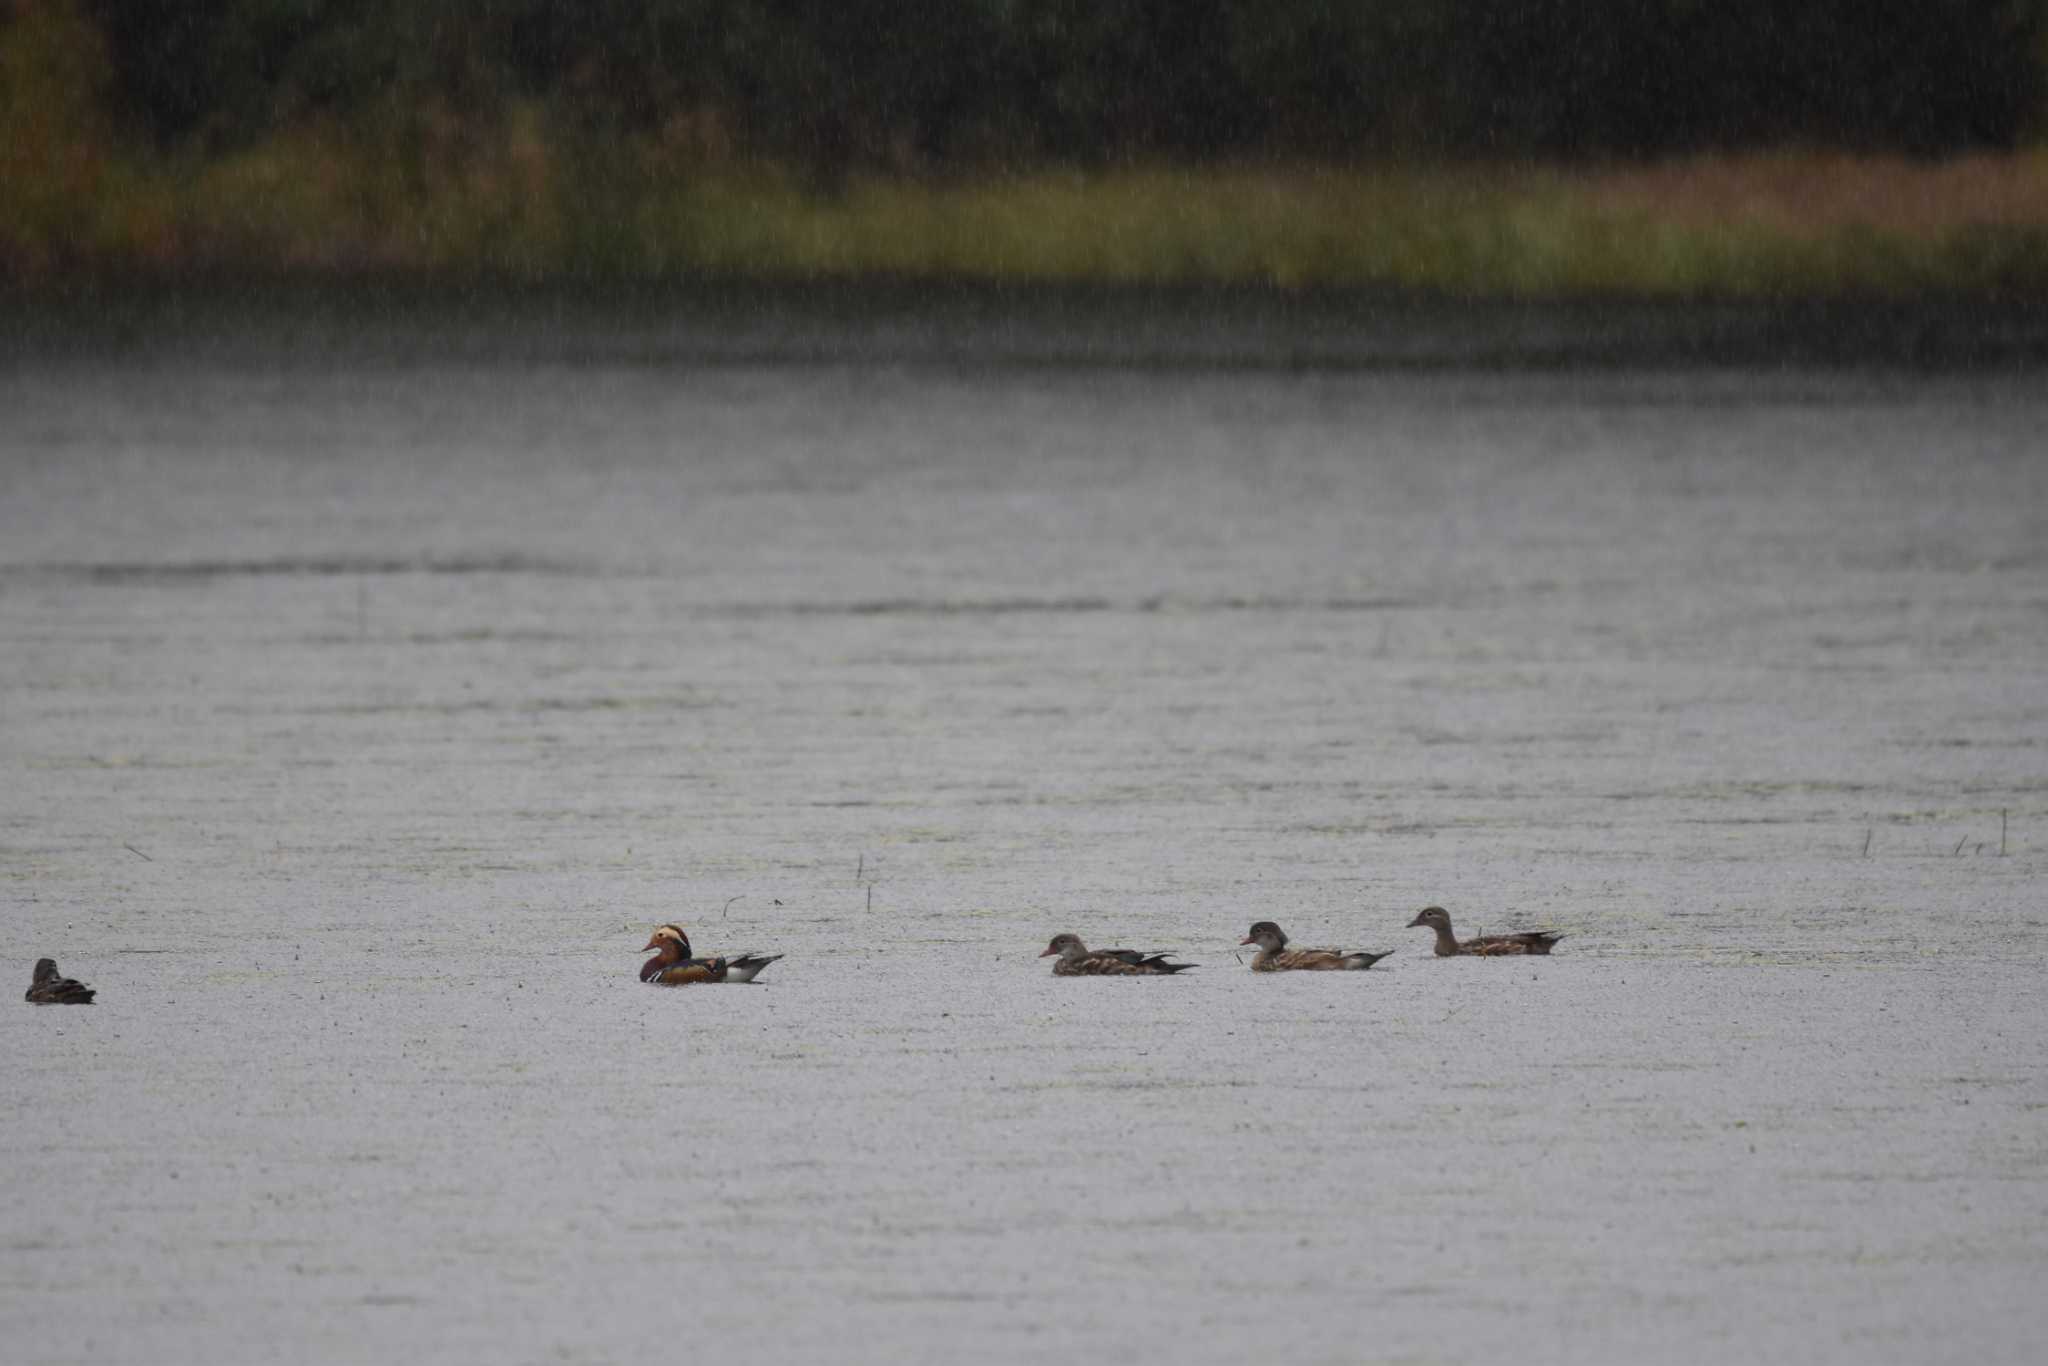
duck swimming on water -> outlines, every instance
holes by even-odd
[[[1563,936],[1555,932],[1539,931],[1483,936],[1461,941],[1454,937],[1448,912],[1438,905],[1421,910],[1407,927],[1429,927],[1436,933],[1435,956],[1454,956],[1549,955],[1552,948]]]
[[[1257,944],[1260,948],[1251,965],[1252,971],[1267,972],[1294,970],[1366,970],[1389,954],[1321,948],[1287,948],[1288,938],[1273,921],[1261,921],[1252,925],[1243,945]]]
[[[24,997],[30,1004],[92,1004],[96,994],[94,990],[73,979],[60,976],[54,959],[44,958],[38,960],[34,967],[32,984]]]
[[[1167,953],[1149,953],[1120,949],[1090,951],[1075,934],[1063,933],[1053,937],[1048,946],[1038,957],[1056,956],[1052,971],[1056,976],[1091,975],[1169,975],[1191,968],[1194,964],[1169,962]]]
[[[657,928],[643,950],[656,953],[639,970],[642,982],[661,985],[679,985],[699,983],[751,983],[764,968],[784,955],[765,955],[749,952],[733,956],[693,957],[688,935],[676,924],[666,924]]]

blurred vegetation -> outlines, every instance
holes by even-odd
[[[1215,280],[1384,286],[1473,294],[1712,294],[2045,289],[2048,270],[2048,0],[1376,0],[469,0],[0,0],[0,278],[57,283],[81,274],[420,271],[499,277],[887,274],[1022,279]]]

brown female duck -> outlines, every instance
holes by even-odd
[[[1191,968],[1194,964],[1169,962],[1167,953],[1144,953],[1122,949],[1090,951],[1078,936],[1068,933],[1055,935],[1039,957],[1056,956],[1052,971],[1056,976],[1093,975],[1169,975]]]
[[[1296,970],[1366,970],[1389,953],[1354,952],[1324,948],[1287,948],[1288,938],[1273,921],[1261,921],[1252,925],[1243,945],[1257,944],[1260,950],[1251,964],[1252,971],[1265,972]]]
[[[1523,955],[1549,955],[1553,946],[1564,936],[1554,932],[1540,931],[1484,936],[1461,941],[1454,937],[1448,912],[1441,906],[1424,907],[1409,924],[1409,928],[1426,927],[1435,930],[1435,956],[1475,955],[1480,956]]]
[[[96,993],[76,980],[60,976],[54,960],[43,957],[34,966],[32,985],[27,991],[25,999],[31,1004],[92,1004]]]
[[[642,952],[653,951],[656,955],[642,965],[639,975],[643,982],[662,985],[680,985],[698,983],[751,983],[760,971],[784,955],[762,955],[750,952],[733,956],[693,957],[688,937],[679,925],[666,924],[657,928]]]

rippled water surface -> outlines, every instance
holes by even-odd
[[[1485,319],[1431,332],[1397,318],[1355,345],[1267,320],[1190,332],[1173,316],[1104,338],[994,313],[810,343],[776,317],[628,332],[530,314],[455,325],[236,323],[13,348],[0,378],[0,924],[22,988],[39,955],[100,989],[94,1008],[0,1008],[10,1102],[0,1118],[0,1355],[24,1361],[1224,1360],[2030,1360],[2048,1326],[2048,1093],[2042,984],[2048,797],[2048,385],[2030,363],[1975,370],[1714,355],[1694,365],[1601,332],[1593,364],[1557,363],[1585,321],[1524,318],[1504,364]],[[703,948],[783,952],[757,988],[648,989],[633,974],[650,926],[675,918]],[[1199,961],[1172,980],[1053,980],[1034,955],[1056,930]],[[1369,973],[1253,977],[1233,946],[1267,917],[1302,941],[1399,952]],[[1552,926],[1567,936],[1550,960],[1434,960],[1410,916],[1435,901],[1470,931]]]

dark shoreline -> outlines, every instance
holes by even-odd
[[[1373,291],[1287,290],[1259,286],[1033,285],[895,280],[546,285],[381,276],[358,280],[279,280],[184,283],[94,281],[72,289],[0,290],[0,361],[203,359],[260,366],[334,363],[355,366],[441,362],[714,366],[838,364],[1006,366],[1072,368],[1380,371],[1826,367],[1953,371],[2029,369],[2048,365],[2048,300],[2008,296],[1695,301],[1643,300],[1468,300]]]

